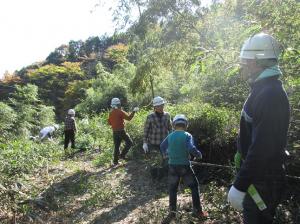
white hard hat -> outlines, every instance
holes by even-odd
[[[111,101],[111,107],[114,107],[120,104],[121,104],[120,99],[118,98],[113,98]]]
[[[54,124],[53,126],[57,131],[59,127],[59,125],[58,124]]]
[[[175,116],[173,120],[173,125],[179,124],[179,123],[187,125],[188,121],[185,115],[183,114],[179,114]]]
[[[154,98],[153,101],[153,106],[159,106],[165,104],[165,102],[163,98],[159,96],[158,96]]]
[[[69,109],[68,111],[68,115],[76,116],[75,115],[75,110],[73,109]]]
[[[244,43],[241,50],[240,54],[240,58],[243,59],[278,59],[278,57],[281,52],[281,48],[279,44],[275,39],[275,38],[268,34],[263,33],[259,33],[247,39]]]

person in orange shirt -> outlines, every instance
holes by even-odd
[[[109,115],[108,122],[110,126],[111,126],[113,131],[114,151],[114,156],[113,161],[114,165],[118,164],[119,157],[121,159],[125,159],[125,157],[129,150],[133,144],[132,140],[128,134],[125,130],[125,123],[124,119],[130,121],[134,116],[135,112],[136,112],[140,109],[137,107],[134,108],[132,113],[129,115],[124,111],[121,108],[121,103],[119,98],[113,98],[111,101],[111,105],[112,109]],[[125,146],[121,153],[120,152],[120,146],[123,139],[125,142]]]

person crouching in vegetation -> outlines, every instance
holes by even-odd
[[[41,130],[39,134],[39,138],[41,142],[42,141],[46,139],[50,140],[48,141],[53,141],[52,136],[53,138],[53,134],[57,129],[58,131],[59,125],[55,124],[54,125],[45,127],[42,129]]]
[[[202,153],[198,150],[194,144],[192,135],[186,131],[188,123],[186,116],[182,114],[174,116],[173,125],[174,131],[165,138],[161,144],[160,148],[164,158],[168,158],[169,169],[168,171],[169,193],[169,202],[170,212],[166,218],[163,221],[164,224],[168,223],[175,218],[176,213],[177,195],[177,191],[180,179],[181,177],[185,184],[190,188],[192,193],[193,211],[193,216],[199,218],[205,218],[208,214],[202,210],[199,193],[199,186],[198,181],[190,164],[189,158],[191,153],[197,159],[202,159]]]
[[[133,144],[133,143],[130,137],[125,130],[125,124],[124,120],[126,120],[130,121],[134,116],[135,112],[136,112],[140,109],[137,107],[134,108],[132,113],[129,115],[124,111],[121,108],[121,103],[119,98],[113,98],[111,101],[111,105],[112,109],[109,115],[108,122],[110,126],[111,126],[113,131],[114,151],[114,156],[113,161],[114,165],[118,164],[119,157],[121,159],[125,159],[125,157],[129,150]],[[120,146],[123,139],[125,142],[125,146],[121,153],[120,152]]]
[[[69,109],[67,115],[65,119],[64,126],[65,124],[64,131],[64,138],[65,136],[64,143],[64,148],[66,156],[68,154],[69,154],[68,150],[68,146],[71,141],[71,148],[74,149],[75,147],[75,135],[77,131],[76,123],[75,118],[75,112],[73,109]]]

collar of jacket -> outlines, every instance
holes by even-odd
[[[278,65],[276,65],[265,69],[256,79],[255,82],[256,82],[263,79],[275,76],[281,76],[282,74],[282,73]]]
[[[253,90],[254,89],[261,88],[272,83],[275,84],[273,83],[278,83],[282,84],[282,83],[279,79],[278,81],[279,76],[277,75],[278,76],[273,76],[262,79],[255,82],[251,85],[251,89]]]
[[[160,118],[166,113],[164,112],[160,113],[156,111],[155,110],[155,115]]]

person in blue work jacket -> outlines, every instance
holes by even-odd
[[[193,216],[199,218],[203,218],[207,216],[207,213],[202,211],[202,207],[200,201],[198,185],[198,181],[190,164],[189,157],[190,159],[190,154],[201,160],[203,154],[195,147],[192,135],[186,131],[188,123],[186,116],[182,114],[174,116],[173,123],[174,131],[166,137],[163,141],[160,146],[161,151],[164,158],[168,158],[169,169],[168,171],[169,193],[169,202],[170,212],[167,217],[163,220],[163,224],[169,223],[176,215],[177,193],[180,178],[182,178],[185,184],[190,188],[192,193],[193,211]]]
[[[264,224],[273,223],[276,209],[282,198],[285,187],[285,169],[284,165],[285,155],[285,149],[287,142],[287,137],[290,115],[290,108],[288,98],[286,93],[279,78],[282,74],[278,65],[278,58],[281,51],[279,44],[272,36],[264,33],[259,33],[246,40],[242,48],[240,55],[240,60],[243,78],[247,80],[251,87],[251,92],[243,106],[240,122],[240,129],[238,139],[238,151],[235,157],[235,162],[239,169],[235,180],[228,194],[228,202],[235,208],[243,211],[243,220],[245,224]]]

